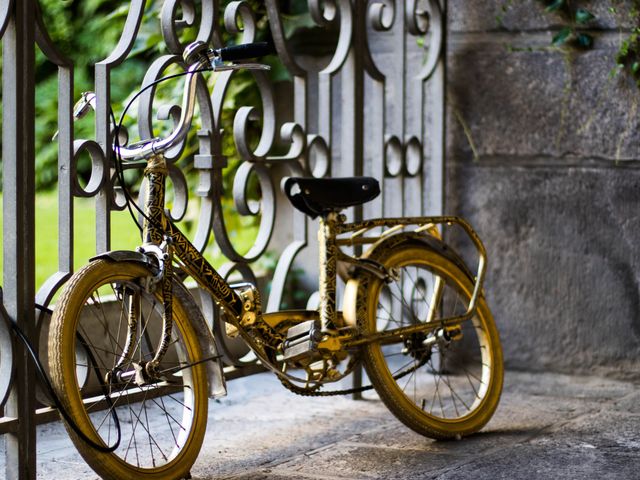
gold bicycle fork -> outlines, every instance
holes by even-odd
[[[144,364],[141,374],[147,379],[154,379],[158,374],[157,369],[171,342],[173,326],[172,310],[174,273],[173,268],[174,258],[180,261],[182,267],[199,285],[210,293],[218,305],[228,313],[231,318],[239,322],[252,309],[244,298],[233,290],[186,237],[167,217],[164,210],[165,196],[165,184],[168,173],[166,161],[162,155],[156,155],[148,159],[144,174],[147,184],[144,208],[143,243],[138,252],[150,258],[157,269],[157,274],[153,277],[145,279],[145,283],[141,288],[156,288],[158,284],[162,290],[162,300],[164,308],[162,316],[162,335],[152,360]],[[135,340],[138,317],[140,313],[138,306],[140,295],[133,291],[121,293],[129,296],[129,306],[127,339],[121,356],[117,362],[117,366],[123,365],[129,360]],[[141,383],[145,379],[138,379]]]

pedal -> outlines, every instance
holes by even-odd
[[[446,346],[453,341],[458,341],[462,339],[463,333],[460,326],[454,326],[452,327],[447,327],[439,329],[428,336],[423,340],[422,345],[429,348],[436,344],[442,344]],[[406,346],[403,350],[404,355],[405,354],[409,353],[409,349]]]
[[[308,357],[310,353],[317,351],[317,346],[322,338],[322,334],[320,324],[317,320],[309,320],[290,328],[287,332],[287,338],[284,343],[284,360],[292,362]]]

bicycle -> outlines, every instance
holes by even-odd
[[[199,41],[186,48],[184,58],[187,68],[181,120],[169,136],[126,146],[114,145],[115,157],[130,161],[145,160],[146,197],[143,212],[143,244],[135,251],[114,251],[98,255],[70,278],[55,308],[50,329],[49,361],[55,391],[78,431],[65,422],[73,443],[90,466],[104,478],[174,479],[187,477],[200,449],[206,428],[208,398],[226,394],[221,362],[214,339],[197,304],[181,280],[188,275],[219,304],[227,335],[244,339],[264,368],[275,373],[286,388],[301,395],[332,395],[374,389],[391,412],[406,425],[420,434],[439,439],[459,438],[480,430],[494,414],[501,393],[503,378],[502,353],[498,333],[482,291],[487,256],[480,238],[465,220],[452,216],[372,219],[348,223],[341,209],[363,204],[380,194],[377,180],[366,177],[333,179],[287,178],[282,185],[293,206],[312,217],[320,217],[319,243],[320,269],[318,311],[297,310],[262,313],[259,290],[250,283],[228,284],[163,212],[167,167],[162,153],[183,139],[191,125],[198,71],[265,67],[258,64],[224,62],[258,57],[265,49],[255,44],[212,50]],[[442,240],[441,227],[460,226],[479,253],[477,272],[474,276],[460,255]],[[372,385],[328,392],[322,388],[346,377],[362,364]],[[338,262],[348,267],[339,271],[346,283],[342,312],[336,309]],[[360,257],[346,254],[342,247],[368,247]],[[86,98],[79,111],[84,111],[92,99]]]

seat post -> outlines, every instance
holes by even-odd
[[[319,294],[320,298],[319,307],[319,315],[323,333],[337,330],[335,322],[336,318],[336,289],[337,267],[337,246],[335,241],[336,233],[336,225],[343,221],[343,215],[332,211],[320,217],[320,224],[318,233],[319,249]]]

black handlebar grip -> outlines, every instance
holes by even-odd
[[[258,42],[256,43],[252,43],[244,44],[222,48],[217,51],[219,58],[223,61],[235,61],[259,57],[267,55],[273,52],[272,46],[266,42]]]

